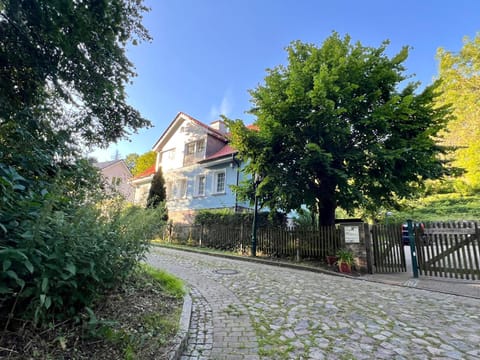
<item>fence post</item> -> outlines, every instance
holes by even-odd
[[[364,223],[364,234],[365,240],[364,238],[365,244],[366,253],[367,267],[367,273],[369,274],[374,274],[373,267],[372,244],[372,241],[370,225],[368,223]]]
[[[202,247],[202,241],[203,233],[203,229],[204,225],[202,224],[201,223],[200,228],[199,244],[199,247]]]
[[[419,277],[418,271],[418,267],[416,250],[415,241],[415,237],[412,220],[407,220],[409,238],[410,242],[411,257],[412,261],[412,267],[414,279]]]
[[[295,240],[296,256],[296,261],[299,262],[300,260],[300,241],[298,237],[298,235]]]

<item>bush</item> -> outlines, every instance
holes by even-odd
[[[0,187],[3,206],[0,213],[0,275],[0,318],[5,318],[0,322],[7,323],[9,318],[22,318],[42,325],[54,320],[70,318],[86,307],[106,289],[114,287],[126,278],[148,249],[149,239],[157,235],[163,223],[159,220],[163,215],[163,209],[143,209],[135,207],[125,207],[119,198],[101,199],[99,174],[85,161],[80,161],[57,173],[56,177],[42,186],[34,179],[28,180],[19,175],[15,168],[0,162]]]
[[[195,224],[208,226],[215,225],[238,226],[242,224],[252,224],[253,220],[253,213],[249,212],[235,213],[230,210],[202,210],[195,216]],[[259,227],[274,226],[284,226],[286,223],[286,217],[284,213],[276,212],[258,212],[257,225]]]

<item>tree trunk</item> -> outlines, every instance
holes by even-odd
[[[336,184],[333,183],[330,178],[321,180],[321,186],[318,190],[316,198],[317,198],[318,211],[319,215],[319,226],[327,226],[334,225],[335,223],[336,198],[335,195]]]
[[[335,218],[336,202],[334,198],[330,197],[323,197],[319,199],[318,207],[319,209],[319,226],[329,226],[335,224]]]

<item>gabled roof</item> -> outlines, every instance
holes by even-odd
[[[135,176],[133,179],[134,180],[150,176],[154,174],[155,174],[155,164],[154,164],[141,173]]]
[[[209,135],[211,135],[222,141],[227,142],[228,140],[225,134],[209,126],[187,114],[183,112],[179,112],[174,119],[167,128],[154,145],[153,144],[152,150],[156,151],[164,138],[168,137],[170,132],[174,129],[178,122],[184,119],[190,120],[197,125],[205,129]]]
[[[236,154],[238,151],[232,147],[228,144],[212,155],[201,161],[199,162],[202,163],[219,159],[227,156],[231,156],[232,154]]]
[[[130,170],[123,159],[119,159],[121,160],[114,160],[110,161],[93,163],[93,166],[97,167],[98,169],[103,170],[109,167],[113,166],[117,164],[121,164],[127,170],[131,177],[132,175]]]
[[[103,169],[107,167],[115,164],[116,163],[123,161],[124,160],[111,160],[113,161],[109,161],[93,163],[93,167],[94,166],[100,169]]]

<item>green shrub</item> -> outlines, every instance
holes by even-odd
[[[252,224],[253,218],[253,213],[249,212],[235,213],[230,210],[202,210],[195,216],[195,224],[208,226],[213,225],[219,225],[238,226],[242,224]],[[257,225],[258,227],[271,226],[284,226],[286,222],[286,214],[279,212],[258,212]]]
[[[0,187],[3,205],[0,214],[0,305],[0,318],[2,323],[12,317],[32,320],[38,324],[45,324],[54,319],[70,318],[89,305],[102,292],[117,285],[128,276],[139,259],[143,257],[149,245],[149,239],[157,235],[162,225],[163,209],[144,209],[136,207],[125,207],[120,198],[102,199],[100,191],[100,181],[94,169],[83,160],[58,173],[55,179],[40,189],[38,181],[25,179],[11,166],[0,162]]]

